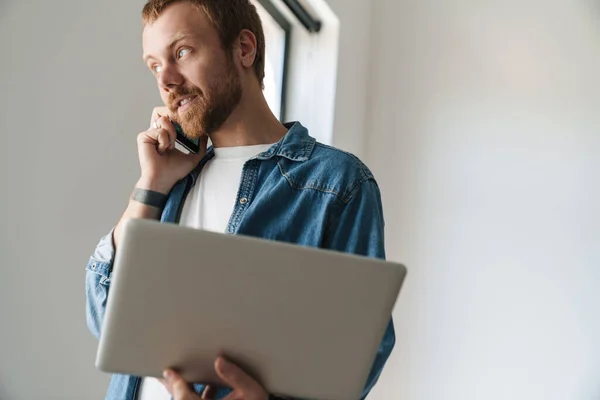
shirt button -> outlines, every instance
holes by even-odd
[[[95,270],[97,268],[97,264],[94,263],[91,267],[92,270]]]
[[[248,199],[244,197],[245,198],[240,199],[240,204],[244,205],[248,203]]]

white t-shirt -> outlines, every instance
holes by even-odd
[[[249,146],[218,148],[214,149],[215,155],[203,168],[198,181],[187,196],[181,215],[180,224],[189,227],[221,233],[225,232],[236,201],[244,164],[251,158],[269,149],[273,145],[255,145]]]
[[[221,233],[225,232],[236,201],[243,168],[246,161],[270,148],[273,144],[265,145],[246,146],[222,148],[214,148],[215,156],[204,166],[196,184],[188,194],[183,207],[179,225]],[[165,387],[156,378],[143,378],[139,391],[138,400],[170,400],[171,397]]]

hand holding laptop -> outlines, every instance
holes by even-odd
[[[268,400],[268,395],[258,382],[257,382],[237,366],[221,357],[216,360],[215,365],[215,370],[222,381],[228,386],[232,388],[233,392],[226,397],[225,400]],[[189,386],[180,375],[170,369],[164,372],[164,378],[163,383],[175,400],[188,400],[211,399],[211,389],[208,385],[201,398],[191,391]]]

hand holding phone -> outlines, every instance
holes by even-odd
[[[174,124],[169,120],[167,107],[156,107],[153,113],[149,130],[138,134],[138,151],[141,170],[141,175],[139,184],[141,188],[165,193],[169,192],[174,184],[192,171],[198,164],[205,153],[207,138],[201,138],[196,145],[187,139],[179,127],[179,134]],[[177,150],[178,135],[185,148],[190,148],[190,154]]]
[[[180,125],[175,122],[171,121],[172,125],[175,127],[176,135],[176,142],[183,148],[189,152],[197,155],[200,151],[200,140],[193,140],[187,137],[183,131]],[[168,108],[163,106],[154,108],[151,118],[150,125],[152,128],[154,123],[162,117],[168,116],[169,112]]]

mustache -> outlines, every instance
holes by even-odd
[[[170,92],[168,98],[168,108],[173,112],[177,110],[179,106],[175,103],[177,99],[185,96],[195,96],[202,97],[204,92],[198,88],[188,88],[190,89],[182,88],[177,88]]]

